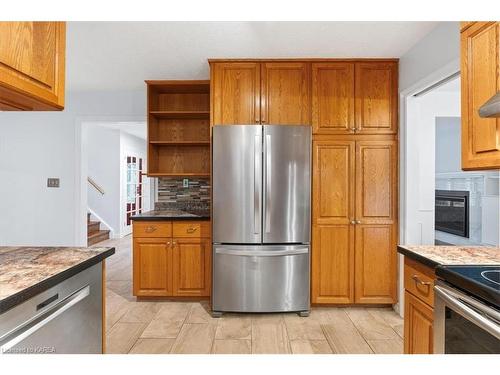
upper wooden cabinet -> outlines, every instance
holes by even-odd
[[[65,77],[65,22],[0,22],[0,33],[1,37],[0,50],[0,110],[60,110],[64,109]]]
[[[296,62],[279,62],[267,63],[262,63],[261,94],[261,123],[266,124],[291,125],[306,125],[310,124],[310,68],[308,63]]]
[[[367,62],[365,63],[356,63],[355,92],[356,100],[355,104],[356,120],[356,133],[375,134],[388,134],[397,132],[398,116],[398,65],[394,62],[383,63],[377,62]]]
[[[212,108],[212,125],[255,124],[306,125],[310,124],[310,64],[305,62],[260,62],[250,61],[246,62],[231,61],[227,62],[211,62]]]
[[[245,124],[256,124],[260,123],[260,63],[250,62],[233,62],[229,63],[217,63],[212,65],[211,77],[212,93],[212,124],[224,125]]]
[[[397,122],[398,106],[397,102],[398,76],[397,62],[365,61],[367,62],[324,62],[312,64],[312,120],[314,134],[397,134]]]
[[[340,134],[353,133],[355,129],[354,123],[355,119],[354,98],[355,81],[354,78],[354,63],[334,62],[328,62],[324,63],[312,63],[312,118],[313,132],[316,134]]]
[[[461,105],[462,117],[462,169],[466,170],[483,169],[500,169],[500,118],[481,118],[478,113],[478,109],[490,98],[500,90],[500,22],[474,22],[462,30],[461,37],[461,89],[462,101]]]

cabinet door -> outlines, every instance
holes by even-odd
[[[174,271],[173,288],[173,294],[176,296],[210,296],[211,272],[211,243],[210,239],[191,238],[174,238],[173,247],[173,267]]]
[[[2,38],[0,45],[0,110],[34,110],[63,109],[64,105],[65,57],[65,22],[0,22],[0,34]]]
[[[500,168],[500,118],[480,118],[477,110],[500,89],[500,22],[476,22],[461,33],[461,63],[462,85],[461,91],[462,99],[462,169],[487,169]]]
[[[363,134],[388,134],[397,132],[398,114],[398,100],[397,96],[398,86],[398,74],[397,63],[388,62],[384,63],[377,62],[355,63],[355,76],[356,86],[355,91],[356,101],[355,105],[356,119],[356,133]]]
[[[313,224],[322,224],[350,225],[351,220],[354,219],[355,161],[355,141],[313,141]]]
[[[261,121],[264,124],[285,125],[307,125],[311,123],[310,116],[310,64],[299,62],[273,62],[273,63],[262,63],[261,106]]]
[[[212,125],[216,125],[253,124],[260,123],[260,63],[250,62],[231,62],[227,63],[213,63],[211,67],[212,69]]]
[[[354,302],[354,227],[351,225],[313,225],[312,248],[312,303],[339,304],[345,303],[346,304]]]
[[[407,291],[405,291],[404,328],[404,354],[433,354],[433,309],[424,303]]]
[[[134,238],[133,255],[133,291],[135,296],[172,296],[172,255],[171,240],[166,238]]]
[[[331,62],[327,63],[312,63],[312,122],[314,134],[347,134],[354,133],[354,63]]]
[[[355,299],[357,303],[394,303],[396,299],[396,262],[397,258],[396,249],[397,227],[396,223],[397,211],[397,141],[357,141],[356,146],[356,193],[355,276]]]

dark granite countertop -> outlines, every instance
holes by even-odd
[[[478,246],[444,246],[422,245],[417,246],[409,245],[398,245],[398,252],[432,268],[440,266],[461,265],[500,265],[500,248],[496,247]]]
[[[131,219],[137,221],[147,221],[180,220],[210,220],[210,210],[191,210],[169,209],[167,210],[155,210],[144,212],[140,214],[132,216]]]
[[[78,273],[104,260],[116,252],[114,247],[96,247],[90,248],[68,247],[0,247],[0,314],[17,305],[73,276]]]

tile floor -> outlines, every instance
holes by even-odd
[[[293,313],[285,314],[228,314],[218,319],[211,318],[208,309],[208,302],[178,302],[172,301],[150,302],[139,302],[132,296],[131,265],[131,236],[118,240],[108,240],[96,246],[115,246],[116,254],[107,259],[107,298],[106,305],[107,353],[144,353],[241,354],[259,353],[276,354],[281,353],[288,354],[373,353],[396,354],[403,352],[403,321],[395,312],[388,308],[313,308],[308,318],[302,318]]]

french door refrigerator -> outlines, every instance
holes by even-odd
[[[215,317],[223,312],[270,312],[293,311],[308,315],[310,303],[310,212],[311,190],[311,127],[290,125],[233,125],[229,126],[215,125],[213,129],[212,181],[213,185],[213,277],[212,308]]]

